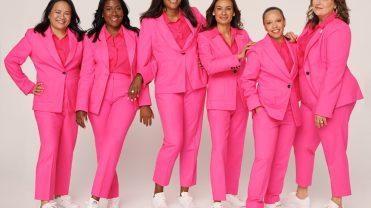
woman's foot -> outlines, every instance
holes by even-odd
[[[344,208],[344,206],[341,206],[336,203],[332,200],[330,200],[330,201],[326,206],[325,204],[324,208]]]
[[[73,202],[72,201],[70,196],[68,195],[62,195],[64,196],[60,196],[55,199],[57,200],[55,200],[58,206],[58,207],[63,208],[79,208],[79,205]]]
[[[99,208],[99,201],[93,198],[90,198],[88,202],[87,203],[87,208]]]
[[[223,206],[221,202],[213,202],[211,208],[223,208]]]
[[[239,199],[237,195],[227,194],[226,195],[226,201],[230,203],[232,206],[237,207],[244,207],[246,206],[246,202],[245,202],[240,199]]]
[[[265,204],[265,208],[283,208],[283,204],[282,206],[281,202],[277,202],[273,204]]]
[[[162,192],[154,194],[154,196],[152,200],[152,204],[153,208],[165,208],[169,207],[167,205],[166,198],[164,192]]]
[[[309,196],[303,199],[298,198],[296,194],[296,192],[291,192],[293,193],[289,193],[285,199],[283,200],[283,204],[284,208],[310,208],[310,200]]]
[[[50,202],[47,202],[40,206],[40,208],[58,208],[57,205],[57,203],[53,201],[48,201]]]
[[[193,202],[193,199],[188,192],[182,192],[180,195],[179,200],[179,204],[180,204],[182,208],[196,208],[196,207]]]

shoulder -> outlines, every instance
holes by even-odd
[[[209,29],[211,30],[206,30],[200,33],[199,34],[198,36],[205,39],[211,39],[215,37],[216,36],[214,31],[212,30],[214,29]]]
[[[348,32],[350,32],[350,29],[349,25],[340,19],[337,18],[335,19],[328,24],[325,29],[326,30],[330,33],[337,31]]]

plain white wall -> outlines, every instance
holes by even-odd
[[[3,59],[9,51],[23,36],[27,28],[32,27],[39,22],[42,13],[48,1],[44,0],[32,1],[26,0],[10,1],[0,0],[0,60],[0,191],[1,207],[13,207],[15,202],[19,208],[37,206],[37,202],[33,201],[35,167],[38,154],[39,142],[37,128],[32,109],[32,96],[24,96],[6,73],[3,63]],[[371,45],[370,39],[371,29],[368,19],[368,15],[371,2],[365,0],[347,1],[351,10],[352,45],[349,63],[352,72],[357,78],[363,91],[365,99],[357,103],[350,122],[349,143],[349,157],[353,190],[353,196],[345,200],[348,207],[359,208],[362,203],[366,202],[371,193],[371,165],[369,161],[371,157],[371,128],[368,120],[371,116],[371,104],[369,98],[371,87],[370,65]],[[146,128],[139,124],[139,120],[135,119],[125,142],[118,170],[121,184],[121,194],[125,207],[136,208],[150,207],[150,201],[153,185],[151,180],[156,157],[162,140],[162,131],[158,112],[154,103],[155,121],[151,128]],[[272,6],[279,6],[284,10],[287,20],[286,31],[292,31],[300,33],[305,22],[305,13],[310,0],[236,0],[242,12],[243,22],[252,39],[259,40],[265,35],[262,24],[261,15],[265,8]],[[71,193],[80,204],[88,199],[96,167],[95,152],[92,131],[90,127],[85,130],[80,130],[75,151],[71,184]],[[199,155],[198,186],[192,190],[200,207],[208,207],[211,200],[211,192],[209,179],[210,141],[210,132],[205,113],[204,119],[203,134]],[[319,207],[330,198],[330,187],[327,169],[321,148],[319,148],[316,163],[312,189],[313,207]],[[243,169],[241,174],[240,191],[242,198],[246,197],[249,174],[253,157],[253,148],[251,124],[250,118],[247,131]],[[75,0],[75,5],[82,22],[82,26],[85,30],[90,27],[94,12],[98,4],[98,0]],[[148,8],[151,0],[127,0],[133,25],[139,26],[139,14]],[[178,190],[178,165],[174,169],[171,183],[168,189],[171,207],[177,207],[174,199]],[[286,179],[284,193],[294,190],[295,186],[294,158],[292,156]],[[202,1],[191,0],[191,4],[198,7],[202,14],[207,9],[212,0]],[[22,67],[30,78],[35,79],[35,70],[29,59]]]

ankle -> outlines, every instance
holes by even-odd
[[[331,200],[336,204],[340,207],[338,208],[342,208],[343,207],[342,204],[342,198],[338,197],[332,197]]]
[[[308,188],[306,187],[302,187],[298,186],[296,193],[296,197],[297,197],[302,200],[308,197],[309,196],[308,192]]]

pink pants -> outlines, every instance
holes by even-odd
[[[226,200],[226,194],[238,195],[238,191],[240,174],[243,152],[248,116],[248,109],[243,106],[241,98],[237,95],[237,103],[236,110],[231,111],[225,110],[220,110],[208,109],[208,118],[211,131],[212,145],[212,149],[210,169],[210,173],[213,196],[214,201],[222,201]]]
[[[298,129],[298,133],[294,142],[294,146],[296,162],[296,181],[299,186],[306,187],[310,186],[312,183],[312,178],[314,163],[315,153],[318,146],[321,142],[322,145],[329,171],[333,196],[338,197],[351,195],[351,189],[350,185],[348,161],[346,151],[347,151],[348,137],[348,125],[351,113],[354,107],[355,103],[353,103],[342,107],[336,108],[333,114],[333,117],[327,120],[328,126],[319,129],[315,127],[314,114],[309,107],[302,105],[301,110],[303,121],[303,125]]]
[[[124,140],[138,108],[137,104],[132,102],[128,99],[127,92],[128,81],[130,84],[130,77],[126,75],[115,73],[111,73],[107,84],[104,99],[99,114],[88,113],[94,132],[96,149],[98,164],[91,194],[97,197],[111,199],[119,196],[119,187],[116,169],[121,152]]]
[[[68,195],[70,180],[74,148],[75,146],[77,134],[77,127],[74,109],[70,108],[69,100],[66,92],[64,98],[63,113],[58,113],[39,111],[34,111],[35,117],[37,122],[40,138],[40,145],[39,156],[36,169],[36,176],[35,199],[38,200],[53,200],[55,196],[64,195]]]
[[[197,158],[202,129],[203,113],[205,97],[205,88],[196,90],[190,90],[185,93],[156,94],[156,100],[161,119],[164,137],[162,146],[158,154],[153,180],[157,184],[163,186],[167,186],[169,183],[175,161],[180,154],[180,182],[182,187],[189,187],[196,184],[196,180]]]
[[[264,208],[264,202],[268,204],[272,204],[280,200],[279,196],[282,191],[285,176],[288,164],[289,157],[296,131],[296,127],[291,109],[289,107],[282,121],[273,119],[266,113],[265,109],[257,113],[253,113],[253,127],[255,147],[255,158],[251,172],[248,193],[248,198],[246,202],[246,208]]]

